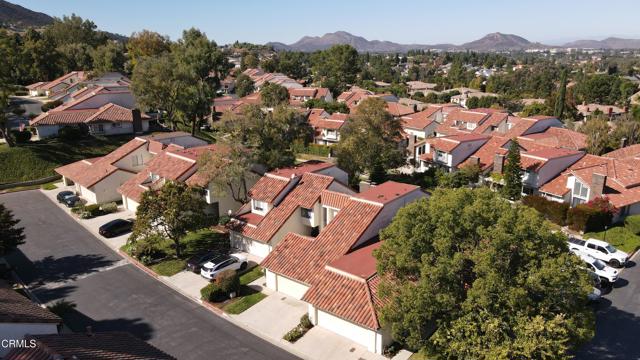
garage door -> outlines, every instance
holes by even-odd
[[[326,312],[318,310],[317,315],[317,324],[320,326],[338,334],[366,347],[370,352],[376,352],[376,333],[373,331],[344,320]]]
[[[295,281],[280,275],[276,276],[277,287],[277,291],[281,292],[297,299],[301,299],[304,295],[307,290],[308,290],[308,286]]]

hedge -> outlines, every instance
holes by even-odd
[[[224,294],[228,295],[231,293],[236,293],[239,291],[240,283],[239,277],[236,271],[228,269],[230,270],[225,270],[218,274],[216,278],[216,282],[219,287]]]
[[[220,302],[226,300],[226,295],[219,285],[215,283],[211,283],[201,289],[201,299],[210,302]]]
[[[640,235],[640,215],[630,215],[625,218],[624,222],[625,226],[628,230],[634,234],[636,234]]]
[[[546,199],[542,196],[534,195],[530,195],[522,198],[522,203],[527,206],[534,208],[550,221],[559,225],[564,226],[567,221],[567,214],[570,207],[568,203],[562,203]]]
[[[25,130],[22,131],[18,130],[12,130],[10,133],[16,143],[20,144],[24,144],[29,142],[32,136],[32,135],[31,131],[25,129]]]
[[[592,207],[587,204],[580,204],[568,210],[567,217],[567,223],[570,229],[576,231],[591,232],[595,232],[604,230],[604,227],[611,225],[612,214],[597,208]]]

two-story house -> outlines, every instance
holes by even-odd
[[[309,113],[308,120],[310,125],[314,130],[314,143],[326,145],[334,145],[340,141],[340,131],[347,121],[348,116],[347,114],[337,113],[330,114],[322,109],[311,109]]]
[[[442,168],[448,172],[455,171],[459,165],[475,152],[492,137],[488,135],[478,134],[461,134],[442,137],[430,138],[419,144],[415,147],[415,157],[420,160],[416,164],[416,171],[423,172],[429,167],[433,166]]]

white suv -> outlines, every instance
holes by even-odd
[[[611,284],[615,283],[618,279],[618,270],[615,269],[607,265],[600,260],[593,257],[586,253],[574,250],[573,252],[578,256],[579,256],[582,261],[587,264],[587,269],[593,272],[603,280]]]
[[[608,263],[614,267],[621,267],[625,265],[629,258],[627,253],[617,249],[615,247],[604,241],[593,239],[584,240],[576,237],[569,237],[568,241],[569,249],[572,251],[579,251]]]
[[[214,280],[220,272],[231,269],[232,270],[242,270],[246,269],[247,265],[247,257],[242,254],[233,254],[229,255],[221,255],[214,258],[202,265],[200,274],[205,278],[210,280]]]

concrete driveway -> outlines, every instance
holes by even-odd
[[[214,358],[234,360],[254,359],[258,360],[277,359],[293,359],[297,357],[218,316],[159,282],[125,261],[47,198],[42,192],[36,190],[0,195],[0,201],[12,211],[25,228],[26,242],[7,258],[9,262],[42,302],[49,303],[64,299],[76,303],[76,308],[63,317],[72,329],[79,331],[90,325],[96,331],[127,331],[181,360]]]
[[[100,239],[108,245],[112,249],[116,251],[125,244],[131,233],[128,233],[108,239],[101,236],[98,231],[99,227],[108,222],[119,218],[124,219],[135,219],[135,213],[125,209],[121,206],[119,206],[119,211],[117,212],[100,216],[90,219],[81,219],[72,215],[76,221],[96,237]],[[71,191],[75,191],[74,186],[64,186],[62,182],[56,183],[57,189],[51,190],[40,190],[51,202],[62,210],[70,214],[71,214],[71,209],[60,203],[58,203],[56,197],[59,192],[67,190]]]
[[[606,294],[603,298],[597,312],[596,333],[593,340],[577,353],[576,360],[623,359],[627,360],[640,359],[640,264],[640,252],[637,252],[625,269],[621,272],[620,277],[610,293]]]
[[[356,344],[351,340],[336,334],[319,326],[315,326],[292,346],[298,352],[304,354],[310,358],[314,359],[369,360],[389,360],[386,357],[370,352],[363,346]]]
[[[306,303],[300,301],[278,292],[273,292],[264,299],[251,307],[242,313],[234,316],[234,318],[249,327],[274,339],[281,339],[289,331],[299,324],[301,317],[306,313],[308,308]]]

